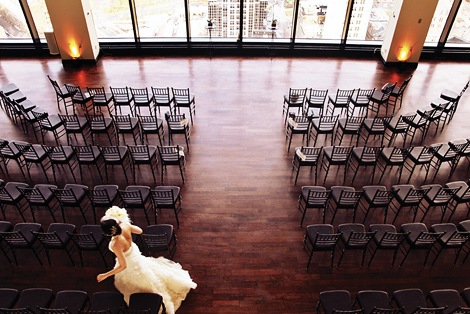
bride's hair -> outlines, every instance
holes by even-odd
[[[103,231],[106,235],[113,236],[120,235],[122,231],[121,227],[120,227],[118,222],[114,219],[106,219],[101,222],[101,226]]]

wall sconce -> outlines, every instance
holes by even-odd
[[[412,50],[412,48],[408,48],[407,46],[399,46],[397,52],[397,58],[399,62],[405,62],[410,58]]]

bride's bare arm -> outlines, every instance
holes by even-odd
[[[143,230],[139,227],[134,225],[130,225],[131,227],[131,232],[135,234],[142,234],[143,232]]]
[[[114,246],[113,249],[115,256],[116,254],[117,261],[114,268],[112,270],[105,273],[99,274],[97,277],[97,281],[100,282],[111,276],[112,276],[124,270],[127,266],[123,251],[124,250],[120,247]]]

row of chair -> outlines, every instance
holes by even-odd
[[[24,216],[26,211],[31,212],[32,220],[36,223],[36,211],[46,207],[54,222],[58,222],[55,213],[60,211],[63,222],[66,222],[66,212],[70,211],[71,215],[77,208],[86,224],[88,223],[87,212],[91,212],[93,220],[97,224],[97,217],[96,208],[108,208],[116,204],[129,209],[143,209],[148,224],[150,224],[150,217],[154,215],[154,222],[157,223],[157,209],[172,209],[178,226],[179,222],[178,214],[183,206],[179,186],[158,186],[152,189],[148,186],[130,185],[121,190],[117,185],[98,185],[91,188],[85,185],[75,184],[66,184],[63,188],[50,184],[37,184],[31,187],[27,183],[19,182],[9,182],[3,185],[3,180],[0,180],[0,208],[6,221],[6,211],[8,206],[15,206],[24,223],[29,220]]]
[[[307,226],[306,233],[303,240],[303,245],[309,256],[307,268],[309,268],[314,252],[329,251],[331,255],[331,267],[333,267],[335,251],[340,255],[337,266],[339,267],[347,250],[358,250],[362,252],[361,268],[364,264],[366,253],[371,254],[367,266],[369,266],[379,250],[393,251],[392,267],[399,253],[403,255],[402,259],[399,265],[401,267],[412,250],[425,250],[424,267],[431,254],[435,256],[429,266],[433,266],[440,254],[446,249],[452,249],[455,253],[454,266],[462,251],[465,255],[461,264],[465,262],[470,252],[470,220],[464,220],[457,225],[450,223],[433,224],[429,230],[424,223],[406,223],[401,225],[399,233],[393,224],[371,224],[368,231],[363,224],[355,223],[338,225],[336,233],[332,224],[315,224]]]
[[[105,146],[79,145],[73,146],[32,144],[24,141],[10,141],[0,138],[0,161],[3,165],[2,169],[8,174],[9,170],[9,163],[14,160],[23,175],[26,179],[26,170],[31,180],[31,169],[33,165],[40,167],[47,181],[50,181],[47,171],[52,168],[54,182],[56,182],[56,172],[61,168],[67,167],[75,182],[78,182],[73,170],[79,168],[81,180],[84,181],[83,169],[94,165],[102,181],[105,180],[102,173],[104,169],[106,181],[109,182],[109,167],[120,166],[127,182],[129,181],[127,172],[131,170],[135,184],[136,180],[137,170],[142,165],[149,165],[154,181],[156,182],[155,172],[158,166],[158,159],[160,160],[161,168],[161,181],[163,185],[163,173],[168,165],[174,165],[179,167],[180,173],[184,184],[184,178],[183,171],[186,161],[184,150],[183,146],[155,146],[146,144],[142,145],[112,146]],[[157,160],[157,151],[159,157]]]
[[[323,90],[308,88],[302,89],[294,88],[290,88],[288,93],[284,95],[283,102],[283,113],[286,113],[286,121],[290,108],[297,108],[299,113],[301,111],[303,115],[310,115],[313,111],[317,114],[322,115],[326,105],[326,110],[327,114],[333,114],[336,109],[340,109],[342,114],[345,110],[348,115],[353,115],[356,108],[358,108],[361,114],[367,116],[370,109],[378,113],[380,106],[385,104],[388,112],[388,104],[392,102],[393,108],[392,115],[397,102],[402,103],[403,94],[412,76],[404,81],[401,87],[397,87],[397,83],[393,84],[387,84],[380,90],[375,88],[371,89],[337,89],[336,95],[328,95],[328,89]],[[326,102],[327,96],[329,100]]]
[[[17,251],[22,250],[29,250],[34,254],[40,265],[44,265],[39,256],[44,252],[51,267],[51,250],[63,251],[67,254],[72,266],[77,266],[73,257],[77,251],[80,257],[81,266],[84,267],[84,252],[94,251],[99,253],[107,269],[108,266],[106,257],[109,252],[108,245],[111,237],[105,235],[100,225],[92,225],[86,224],[81,226],[79,232],[74,224],[64,223],[53,223],[48,226],[47,231],[44,231],[40,223],[18,223],[13,226],[9,221],[0,221],[0,247],[9,263],[19,266]],[[140,246],[144,253],[149,255],[153,252],[168,252],[170,258],[172,259],[176,249],[178,241],[172,224],[156,224],[147,226],[142,234],[138,235],[133,235],[133,240]]]
[[[93,112],[101,111],[101,107],[106,107],[109,114],[117,114],[118,109],[122,113],[121,107],[128,107],[132,116],[137,116],[137,112],[141,114],[141,108],[145,108],[149,111],[150,115],[156,115],[157,107],[160,112],[160,107],[168,107],[171,112],[180,112],[180,108],[188,108],[191,121],[193,124],[193,116],[195,113],[195,95],[190,92],[189,88],[157,87],[146,88],[120,87],[110,87],[108,93],[103,86],[99,87],[86,87],[86,90],[82,90],[79,86],[75,86],[70,84],[66,84],[62,87],[48,75],[48,78],[56,93],[59,112],[60,106],[62,102],[66,112],[68,114],[67,107],[72,107],[73,113],[75,113],[75,105],[86,106],[90,103],[93,107]],[[88,114],[91,111],[87,110]]]
[[[20,291],[13,288],[0,288],[0,312],[7,314],[90,314],[97,313],[116,314],[143,313],[152,314],[165,313],[165,306],[162,298],[159,294],[153,293],[135,293],[130,295],[129,304],[125,305],[124,296],[119,292],[103,291],[93,292],[91,299],[86,291],[76,290],[64,290],[54,293],[50,288],[30,288]]]
[[[375,216],[379,210],[383,211],[383,222],[386,223],[389,212],[394,214],[392,225],[404,208],[409,208],[413,214],[413,223],[420,213],[422,223],[432,208],[437,207],[441,209],[441,223],[447,214],[449,223],[460,204],[466,204],[468,210],[465,217],[468,218],[470,211],[470,182],[454,181],[444,185],[438,184],[428,184],[416,189],[413,185],[407,184],[394,185],[389,189],[382,185],[376,185],[364,186],[360,191],[350,186],[333,186],[328,190],[322,186],[302,186],[298,202],[298,208],[302,214],[300,225],[302,225],[308,209],[316,209],[321,211],[322,219],[325,224],[327,213],[331,214],[331,222],[332,224],[339,210],[351,211],[353,216],[352,222],[355,222],[358,210],[363,213],[363,224],[373,209]]]
[[[438,143],[427,146],[414,146],[409,148],[376,146],[366,146],[360,147],[346,146],[296,147],[293,159],[293,169],[296,173],[294,183],[296,185],[301,167],[306,167],[315,168],[315,185],[317,182],[318,167],[325,171],[323,183],[325,183],[331,166],[344,167],[343,184],[345,183],[349,168],[353,173],[351,182],[353,182],[361,167],[367,168],[368,167],[372,168],[370,184],[374,182],[376,168],[381,172],[378,183],[380,183],[387,169],[398,168],[398,183],[400,183],[403,170],[404,168],[410,172],[407,182],[409,182],[417,166],[426,170],[425,182],[427,180],[430,170],[434,168],[434,174],[431,180],[434,180],[443,164],[448,164],[450,169],[449,174],[449,178],[453,175],[461,159],[464,158],[470,161],[470,139],[458,139],[443,143]]]
[[[454,289],[439,289],[430,291],[426,297],[421,289],[415,288],[395,290],[390,298],[386,291],[376,290],[365,290],[359,291],[353,301],[349,290],[332,290],[320,292],[316,309],[317,313],[332,314],[337,313],[356,314],[435,314],[470,313],[470,288],[466,288],[461,292]]]

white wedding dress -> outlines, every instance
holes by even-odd
[[[122,293],[127,304],[132,293],[145,292],[157,293],[162,296],[165,307],[168,314],[174,314],[188,294],[191,288],[195,289],[197,285],[192,280],[188,272],[182,269],[181,265],[163,257],[156,258],[143,256],[135,242],[131,246],[124,254],[127,265],[126,269],[116,274],[114,281],[115,287]]]

